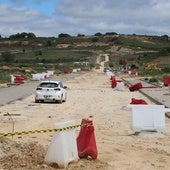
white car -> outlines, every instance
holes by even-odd
[[[49,101],[50,102],[57,102],[62,103],[63,101],[65,102],[67,98],[67,93],[66,88],[68,87],[64,86],[63,85],[61,81],[50,80],[46,80],[48,81],[41,81],[39,85],[38,85],[36,89],[35,100],[36,103],[41,102]]]

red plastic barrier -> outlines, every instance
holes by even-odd
[[[116,76],[111,76],[111,88],[115,88],[117,84],[115,77]]]
[[[72,72],[71,71],[67,69],[65,69],[63,70],[64,74],[68,74]]]
[[[130,91],[133,91],[141,89],[143,87],[141,82],[137,83],[133,85],[130,87],[129,88]]]
[[[96,141],[95,139],[94,128],[92,120],[87,119],[83,119],[81,124],[82,124],[80,131],[80,132],[77,138],[77,142],[78,154],[80,158],[85,158],[89,156],[90,156],[94,159],[98,158],[97,157],[98,152],[97,151]]]
[[[166,86],[170,85],[170,77],[166,76],[168,77],[164,77],[163,81],[165,86]]]
[[[25,77],[26,76],[20,75],[14,75],[14,83],[24,83]]]
[[[145,100],[141,99],[137,99],[133,98],[132,97],[130,105],[131,104],[148,104]]]
[[[115,76],[112,75],[110,78],[110,80],[115,79]]]

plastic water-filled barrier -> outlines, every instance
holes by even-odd
[[[133,91],[141,89],[143,87],[141,82],[137,83],[133,85],[130,87],[129,88],[130,91]]]
[[[66,168],[69,163],[73,161],[77,161],[78,159],[78,153],[77,148],[76,137],[75,128],[70,128],[72,129],[65,130],[58,132],[55,133],[52,139],[51,143],[49,147],[45,158],[45,162],[50,163],[55,163],[57,164],[59,168]],[[57,129],[71,126],[75,125],[75,121],[73,120],[70,121],[56,124],[55,126]]]
[[[115,88],[117,84],[115,76],[111,76],[110,81],[111,79],[111,88]]]
[[[170,84],[170,75],[169,77],[167,76],[163,78],[163,81],[165,86],[169,86]]]
[[[21,75],[10,75],[11,77],[11,83],[24,83],[25,78],[26,80],[25,76]]]
[[[145,100],[141,99],[132,98],[131,101],[130,105],[131,104],[147,104],[147,102]]]
[[[164,107],[166,106],[162,105],[135,105],[131,104],[133,105],[128,105],[128,107],[132,108],[132,130],[136,131],[134,132],[147,131],[152,131],[163,132],[163,131],[165,128],[165,112],[170,112],[170,109]]]
[[[81,158],[85,158],[89,156],[94,159],[96,159],[98,154],[97,149],[95,137],[94,130],[93,121],[89,119],[83,119],[81,125],[82,125],[80,131],[79,136],[78,134],[77,140],[78,156]]]

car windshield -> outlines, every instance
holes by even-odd
[[[43,83],[41,83],[39,87],[53,88],[59,87],[58,86],[58,84],[57,83],[45,82]]]

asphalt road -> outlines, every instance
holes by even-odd
[[[24,84],[16,85],[11,85],[8,87],[4,88],[0,88],[0,105],[4,105],[16,100],[22,99],[30,95],[34,94],[37,84],[38,86],[39,81],[31,81],[29,82],[25,82]]]
[[[10,103],[16,100],[20,100],[33,94],[34,94],[37,86],[40,82],[41,81],[33,81],[29,80],[22,84],[18,85],[10,85],[10,87],[2,88],[0,88],[0,106],[3,105]],[[74,78],[85,73],[81,72],[77,72],[79,73],[63,74],[59,75],[55,75],[48,79],[59,80],[61,80],[63,83],[64,86],[66,84],[64,84],[66,80]]]

